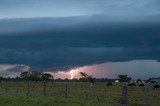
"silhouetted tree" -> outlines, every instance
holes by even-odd
[[[36,71],[31,72],[25,71],[24,73],[23,71],[20,75],[21,80],[22,79],[34,81],[44,81],[48,80],[53,79],[53,76],[51,74],[47,73],[35,72]]]
[[[38,72],[34,72],[36,71],[32,72],[31,73],[30,80],[35,81],[40,81],[42,77],[42,73]]]
[[[22,79],[29,80],[29,79],[31,76],[31,72],[27,71],[24,72],[23,71],[20,75],[21,80]]]
[[[133,79],[129,76],[125,75],[118,75],[118,80],[121,82],[128,82],[132,80]]]
[[[53,77],[51,74],[47,73],[42,73],[41,79],[44,81],[46,81],[54,78]]]
[[[90,83],[94,83],[94,78],[91,76],[83,72],[80,72],[80,74],[84,79],[85,81],[89,81]]]
[[[3,79],[4,81],[4,78],[2,77],[0,77],[0,84]]]

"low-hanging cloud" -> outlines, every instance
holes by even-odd
[[[59,20],[59,19],[48,20],[44,19],[27,19],[5,20],[1,22],[0,27],[4,30],[0,30],[0,64],[25,64],[29,66],[34,70],[47,71],[45,70],[53,71],[64,70],[68,70],[72,68],[84,66],[88,65],[99,64],[112,61],[114,62],[134,60],[145,59],[151,60],[155,60],[159,61],[160,59],[160,23],[158,22],[105,22],[85,21],[81,22],[74,20],[75,17],[72,17],[73,19],[68,19],[64,18]]]

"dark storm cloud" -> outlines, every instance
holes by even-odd
[[[88,65],[97,64],[114,61],[124,61],[140,59],[149,59],[160,60],[160,21],[154,22],[118,22],[96,21],[88,21],[88,18],[84,17],[72,17],[70,18],[58,18],[54,19],[50,18],[28,19],[20,19],[4,20],[0,22],[0,64],[25,64],[36,70],[69,70],[67,69]],[[90,19],[94,20],[94,17]]]

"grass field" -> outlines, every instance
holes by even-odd
[[[66,89],[65,83],[60,82],[56,82],[52,83],[53,82],[47,82],[46,87],[46,96],[44,96],[44,87],[42,82],[34,82],[30,83],[30,91],[28,95],[28,87],[27,83],[23,82],[18,82],[20,83],[14,82],[8,82],[7,85],[7,92],[5,92],[5,82],[1,82],[0,85],[0,106],[144,106],[145,103],[149,104],[146,106],[159,106],[160,102],[160,90],[153,90],[152,85],[149,85],[146,90],[147,93],[145,93],[145,88],[143,87],[129,87],[128,92],[128,104],[120,104],[121,92],[121,85],[119,84],[115,84],[112,86],[107,87],[106,84],[102,83],[96,83],[92,92],[89,89],[89,84],[87,83],[81,83],[77,82],[73,83],[67,83],[67,93],[66,92],[65,93]],[[67,94],[66,98],[65,94]]]

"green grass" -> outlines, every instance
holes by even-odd
[[[124,105],[125,104],[120,104],[119,101],[121,97],[121,86],[120,84],[116,84],[112,86],[107,87],[105,84],[101,83],[96,83],[94,87],[92,95],[89,96],[89,84],[87,83],[68,83],[68,95],[66,99],[65,96],[65,83],[50,83],[52,82],[47,83],[47,94],[45,97],[43,94],[43,83],[41,82],[35,83],[31,83],[30,88],[30,94],[27,94],[27,83],[22,82],[18,84],[18,87],[15,82],[8,82],[7,87],[7,93],[4,92],[4,82],[1,82],[0,87],[0,106],[143,106],[145,100],[144,89],[143,87],[130,87],[129,90],[129,95],[128,100],[129,98],[129,103]],[[153,90],[151,84],[148,88],[147,98],[147,103],[151,106],[159,106],[160,102],[160,90]]]

